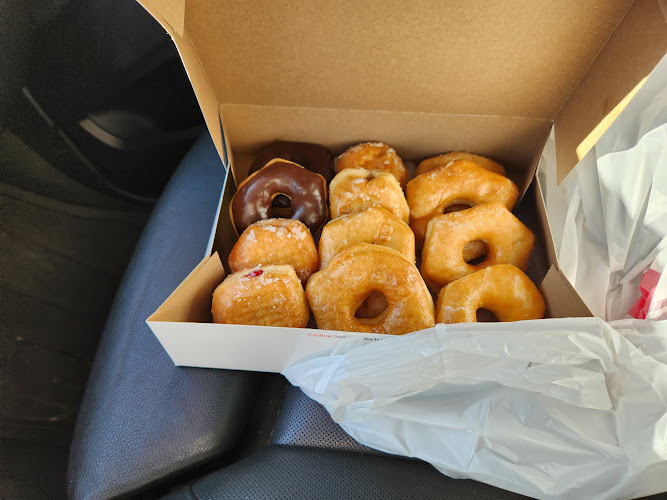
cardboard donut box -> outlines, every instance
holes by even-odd
[[[619,105],[667,52],[667,26],[662,2],[655,0],[581,0],[520,2],[464,2],[429,0],[422,2],[309,2],[178,0],[138,0],[172,36],[194,88],[216,148],[229,172],[224,186],[209,253],[147,321],[176,365],[278,372],[304,356],[329,348],[342,338],[357,337],[378,341],[386,336],[321,330],[212,324],[211,293],[226,275],[223,266],[237,237],[229,217],[229,205],[237,184],[244,180],[256,152],[277,139],[324,144],[335,156],[359,141],[378,140],[392,145],[403,159],[415,161],[458,149],[487,156],[501,163],[524,196],[514,213],[536,233],[536,244],[527,273],[539,285],[547,304],[547,318],[591,315],[586,306],[560,272],[536,172],[544,145],[554,128],[559,181],[578,163],[577,151],[589,149],[620,109]]]

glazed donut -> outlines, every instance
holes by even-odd
[[[410,219],[409,207],[399,183],[392,175],[385,172],[374,172],[359,168],[346,168],[336,175],[330,184],[330,196],[331,218],[335,219],[343,215],[360,212],[372,207],[378,206],[386,209],[407,224]]]
[[[290,210],[292,219],[301,220],[313,234],[323,226],[327,219],[327,198],[326,181],[322,176],[309,171],[295,163],[280,159],[274,159],[258,171],[252,174],[240,184],[230,204],[230,217],[239,236],[251,224],[257,221],[272,218],[272,199],[281,194],[286,195],[291,201]]]
[[[306,294],[318,327],[324,329],[398,335],[434,326],[433,300],[416,267],[400,253],[388,247],[364,243],[360,243],[347,248],[333,258],[325,269],[312,275],[306,287]],[[387,299],[387,309],[375,318],[356,318],[355,311],[373,291],[381,292]]]
[[[508,264],[500,264],[488,267],[451,283],[444,287],[439,293],[436,307],[437,323],[450,323],[476,322],[476,311],[481,308],[486,309],[494,313],[498,321],[505,322],[543,318],[545,310],[545,302],[539,291],[527,276],[516,267]]]
[[[362,168],[372,171],[388,172],[395,177],[403,190],[409,179],[409,174],[401,159],[396,153],[394,149],[381,142],[368,142],[359,144],[348,149],[339,156],[336,163],[336,172],[339,173],[344,169],[351,168]]]
[[[256,222],[247,227],[235,244],[230,253],[228,261],[231,272],[237,272],[246,269],[264,265],[291,265],[304,286],[312,273],[318,270],[319,262],[317,250],[310,232],[302,222],[294,219],[268,219]]]
[[[331,258],[349,246],[359,243],[367,243],[383,245],[398,251],[414,264],[415,260],[415,249],[414,234],[407,224],[383,208],[379,207],[372,207],[362,212],[345,215],[331,221],[323,228],[319,243],[319,255],[322,268],[326,267]]]
[[[305,327],[309,319],[309,311],[302,285],[293,268],[287,265],[271,265],[244,270],[230,275],[215,289],[213,296],[212,312],[215,323],[271,326],[301,328]]]
[[[425,242],[422,253],[421,272],[427,283],[442,287],[453,281],[495,264],[511,264],[525,271],[534,243],[534,234],[516,218],[502,203],[492,202],[478,205],[469,209],[437,216],[429,223]],[[464,254],[464,246],[471,241],[483,241],[488,247],[488,253],[484,261],[476,265],[472,265],[466,262]]]
[[[462,159],[470,161],[482,168],[491,172],[504,176],[506,176],[506,172],[503,166],[492,160],[481,156],[465,152],[451,152],[421,161],[416,169],[415,176],[418,176],[441,166],[450,164],[451,162]]]
[[[415,234],[416,242],[420,248],[423,244],[428,223],[433,217],[443,214],[446,208],[453,205],[463,205],[472,206],[482,203],[494,201],[502,202],[510,211],[514,206],[518,197],[518,190],[512,181],[502,176],[484,169],[467,160],[456,160],[450,164],[444,165],[412,179],[407,186],[406,195],[411,215],[410,225]]]
[[[259,170],[273,159],[282,159],[290,161],[302,166],[308,170],[320,175],[329,183],[335,175],[332,159],[328,149],[321,145],[311,143],[284,141],[279,141],[271,144],[260,150],[249,169],[249,175]]]

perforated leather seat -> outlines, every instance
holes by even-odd
[[[337,499],[355,498],[374,499],[517,499],[525,497],[473,481],[450,479],[426,463],[417,460],[389,455],[361,445],[344,432],[331,418],[323,407],[306,396],[300,389],[289,386],[268,447],[241,461],[207,476],[169,495],[165,500],[216,500],[245,498],[262,499],[289,499],[300,498]]]

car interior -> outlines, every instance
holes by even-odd
[[[186,500],[329,498],[404,499],[508,499],[522,496],[471,480],[448,479],[425,461],[389,455],[361,445],[335,423],[324,408],[291,385],[279,374],[176,367],[145,321],[205,256],[226,172],[210,136],[179,54],[167,33],[136,0],[11,0],[0,3],[0,398],[0,499],[58,499],[85,500],[123,498]]]

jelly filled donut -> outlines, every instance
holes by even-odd
[[[330,184],[330,196],[331,218],[335,219],[343,215],[360,212],[372,207],[377,206],[384,208],[406,223],[409,223],[410,217],[409,207],[399,183],[394,176],[385,172],[375,172],[360,168],[346,168],[336,175]]]
[[[372,207],[362,212],[342,216],[327,223],[322,232],[319,243],[319,255],[322,268],[326,267],[329,261],[337,254],[346,248],[358,243],[368,243],[382,245],[392,248],[405,256],[410,262],[415,263],[415,251],[414,234],[407,224],[383,208],[379,207]]]
[[[259,268],[248,269],[229,275],[215,290],[213,295],[212,310],[214,322],[218,323],[302,328],[309,322],[309,310],[302,285],[293,268],[286,265],[276,266],[270,265]]]
[[[442,287],[453,281],[495,264],[511,264],[521,269],[526,269],[534,242],[534,234],[499,202],[481,204],[469,209],[441,215],[433,218],[429,224],[422,253],[421,272],[427,283]],[[487,257],[480,264],[472,265],[465,261],[464,250],[466,244],[473,241],[482,241],[488,249]]]
[[[291,265],[304,286],[312,273],[318,270],[319,264],[318,254],[311,233],[301,221],[293,219],[268,219],[253,223],[243,232],[230,252],[228,261],[231,272],[236,272],[249,268],[265,265]]]
[[[318,327],[324,329],[398,335],[434,326],[433,300],[416,267],[400,253],[388,247],[364,243],[360,243],[344,250],[332,259],[326,268],[312,275],[306,287],[306,294]],[[386,310],[374,318],[355,318],[355,312],[368,296],[375,290],[386,296],[387,306]]]
[[[494,201],[502,202],[510,211],[514,206],[518,197],[518,190],[514,183],[505,177],[486,170],[467,160],[455,160],[454,162],[436,168],[411,180],[407,185],[406,194],[411,216],[410,225],[415,234],[417,245],[421,247],[425,237],[428,223],[433,217],[443,214],[447,208],[453,205],[473,206],[482,203]]]
[[[503,322],[537,319],[543,318],[545,310],[545,303],[543,297],[528,277],[520,270],[514,266],[506,264],[501,264],[488,267],[451,283],[444,287],[439,293],[436,308],[436,318],[438,323],[447,323],[476,322],[476,314],[478,309],[486,309],[494,313],[498,321]]]
[[[258,171],[273,159],[282,159],[290,161],[302,166],[308,170],[322,176],[328,184],[335,175],[332,159],[328,149],[321,145],[311,143],[284,141],[279,141],[271,144],[260,150],[253,162],[249,170],[249,175]]]
[[[236,230],[239,235],[251,224],[260,220],[272,218],[272,199],[281,194],[286,195],[290,200],[291,219],[301,220],[313,234],[323,226],[327,219],[327,192],[325,179],[320,175],[309,171],[295,163],[280,159],[274,159],[258,171],[252,174],[240,184],[230,204],[230,215]]]
[[[349,168],[362,168],[373,171],[387,172],[393,175],[397,180],[403,189],[409,179],[409,174],[401,159],[396,153],[394,149],[383,143],[379,142],[368,142],[359,144],[349,148],[338,157],[336,165],[336,172],[339,173],[344,169]]]
[[[506,172],[504,167],[496,162],[485,157],[465,152],[451,152],[424,160],[420,162],[414,176],[418,176],[441,166],[447,165],[456,160],[467,160],[488,171],[504,176],[506,176]]]

